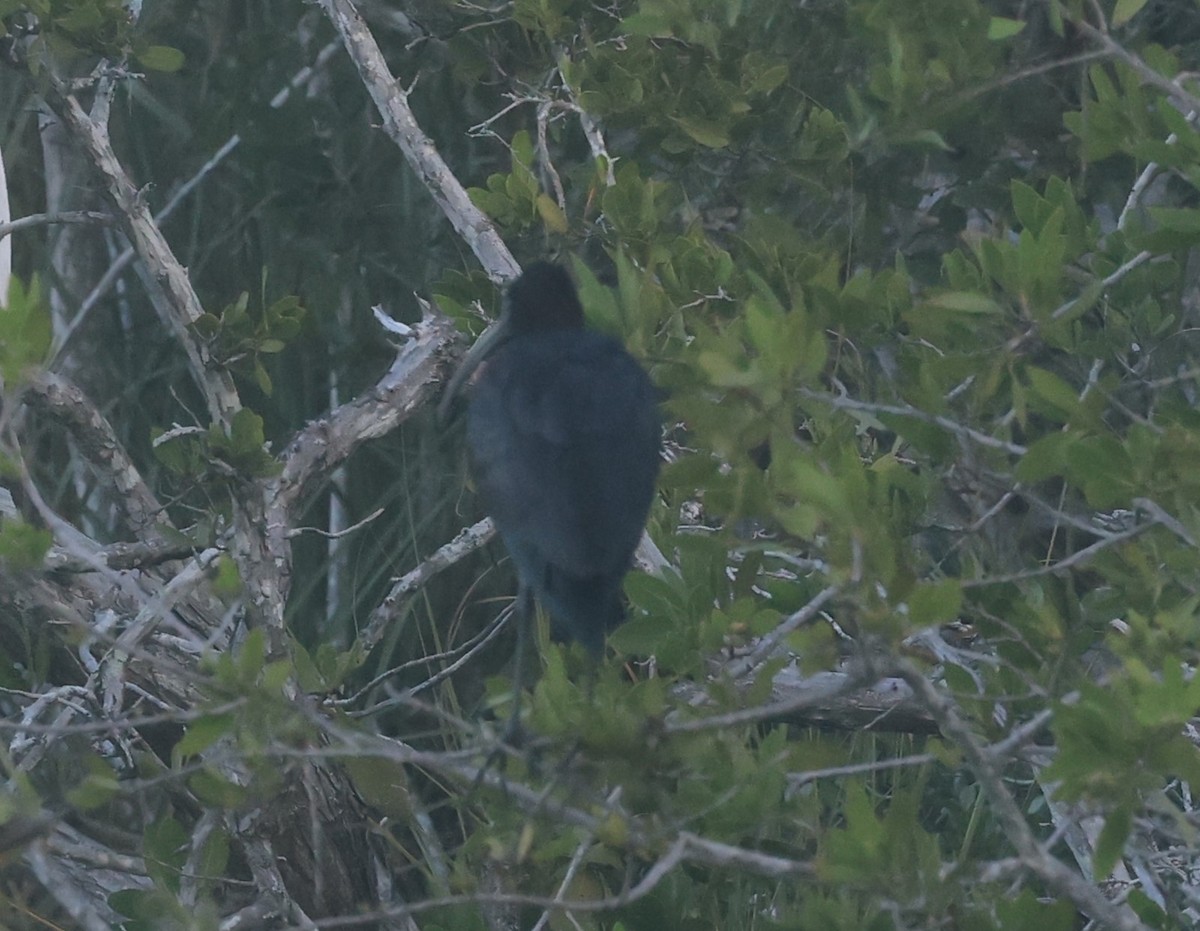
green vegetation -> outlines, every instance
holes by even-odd
[[[816,0],[529,0],[360,5],[398,83],[368,87],[332,24],[346,0],[142,4],[138,16],[111,0],[0,1],[0,140],[14,217],[52,216],[11,233],[15,273],[0,320],[0,481],[15,503],[0,519],[0,771],[0,925],[216,929],[232,916],[288,927],[495,928],[675,929],[1179,929],[1194,928],[1200,688],[1200,8],[1194,0]],[[663,390],[668,454],[648,530],[667,566],[627,578],[631,612],[594,679],[582,653],[540,639],[538,682],[524,704],[530,744],[485,767],[511,706],[511,632],[490,635],[515,586],[501,546],[455,537],[478,518],[457,426],[439,426],[432,410],[453,364],[452,333],[475,336],[499,304],[494,282],[509,273],[475,207],[519,263],[552,256],[571,268],[593,326],[620,336]],[[404,162],[431,142],[468,196],[446,198],[443,177]],[[416,120],[407,137],[369,93],[398,94]],[[370,313],[375,305],[413,331],[387,334]],[[126,182],[130,207],[106,199]]]

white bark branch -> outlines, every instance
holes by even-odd
[[[320,5],[338,32],[384,122],[384,129],[396,144],[460,237],[475,254],[484,270],[494,282],[503,283],[516,277],[521,270],[489,218],[472,203],[465,189],[439,154],[434,144],[418,125],[407,101],[407,93],[392,74],[372,34],[350,0],[320,0]]]

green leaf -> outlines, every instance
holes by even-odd
[[[1148,0],[1117,0],[1112,14],[1111,21],[1111,26],[1120,26],[1126,23],[1144,7]]]
[[[1046,221],[1055,208],[1031,186],[1015,179],[1009,187],[1015,214],[1023,227],[1036,235],[1040,234]]]
[[[352,756],[345,759],[342,763],[356,789],[368,803],[390,817],[406,821],[413,815],[410,797],[410,787],[403,767],[393,761],[377,757],[358,757]]]
[[[1090,506],[1103,509],[1126,505],[1133,491],[1131,480],[1133,465],[1128,451],[1118,438],[1106,435],[1085,437],[1067,447],[1068,478],[1083,486],[1084,493]]]
[[[1108,878],[1121,855],[1132,826],[1132,811],[1128,805],[1122,805],[1108,815],[1097,842],[1093,862],[1093,875],[1097,882]]]
[[[246,684],[255,683],[265,664],[266,644],[265,632],[260,628],[255,628],[248,633],[236,653],[236,666],[239,682]]]
[[[1168,923],[1166,914],[1160,906],[1152,900],[1140,889],[1135,888],[1128,891],[1127,904],[1148,927],[1162,931],[1167,931],[1175,925]]]
[[[879,414],[878,421],[936,459],[945,457],[953,446],[953,439],[946,429],[938,425],[919,418],[898,414]]]
[[[175,819],[168,816],[161,816],[145,829],[143,849],[147,871],[159,886],[178,893],[182,871],[186,861],[189,848],[189,835]]]
[[[265,366],[257,359],[254,360],[253,371],[255,381],[261,391],[268,396],[272,395],[273,385]]]
[[[609,645],[622,654],[637,656],[650,656],[655,654],[661,646],[663,637],[663,626],[661,619],[647,615],[639,615],[631,618],[615,630],[608,638]]]
[[[979,315],[989,315],[1003,313],[1003,308],[992,299],[982,294],[971,292],[946,292],[929,298],[925,301],[927,305],[960,313]]]
[[[226,598],[234,598],[239,597],[243,594],[241,577],[235,561],[228,554],[224,554],[218,559],[216,576],[211,583],[214,594]]]
[[[229,834],[218,824],[209,833],[203,844],[197,863],[196,875],[203,880],[207,879],[215,884],[217,878],[222,877],[229,861],[230,845]]]
[[[714,122],[695,118],[677,117],[671,118],[690,138],[706,147],[716,149],[723,148],[729,145],[730,140],[725,128]]]
[[[1010,897],[1000,897],[996,904],[996,912],[1001,922],[1000,927],[1006,931],[1069,931],[1076,927],[1074,907],[1067,901],[1042,901],[1032,890],[1025,888],[1017,895]],[[1051,3],[1050,8],[1056,8],[1057,4]]]
[[[231,422],[230,438],[232,442],[232,447],[235,452],[245,452],[260,449],[265,441],[263,417],[246,407],[236,412]]]
[[[899,136],[896,140],[901,143],[946,152],[955,152],[954,148],[948,144],[942,134],[934,130],[927,129]]]
[[[962,602],[962,587],[957,581],[949,579],[934,583],[922,582],[917,585],[906,600],[908,605],[909,616],[913,623],[921,627],[945,623],[958,617]]]
[[[651,38],[671,38],[673,34],[669,17],[663,13],[657,11],[651,12],[640,10],[622,19],[621,24],[622,29],[631,35],[645,36]]]
[[[202,803],[222,809],[232,809],[238,807],[246,797],[246,789],[227,779],[211,768],[207,767],[190,775],[187,780],[188,786],[198,797]]]
[[[88,753],[80,762],[77,758],[77,767],[81,762],[86,771],[84,778],[67,793],[68,802],[75,808],[86,811],[98,808],[109,803],[120,789],[120,784],[115,773],[105,761],[94,755]]]
[[[184,63],[185,59],[184,53],[178,49],[169,46],[159,45],[152,45],[136,51],[136,58],[141,65],[148,70],[163,72],[174,72],[179,70]]]
[[[1070,432],[1057,431],[1043,436],[1030,445],[1015,470],[1015,476],[1021,483],[1030,484],[1042,481],[1052,476],[1064,474],[1067,464],[1067,455],[1071,445],[1077,441],[1078,437]]]
[[[110,894],[105,901],[118,914],[132,920],[122,923],[119,927],[133,931],[141,931],[154,928],[163,918],[164,906],[163,900],[164,894],[161,890],[152,887],[143,889],[121,889]]]
[[[552,232],[562,235],[568,233],[569,225],[565,213],[555,201],[545,193],[540,193],[535,200],[537,210],[547,228]]]
[[[263,667],[261,679],[263,689],[269,694],[282,694],[285,685],[292,675],[292,664],[286,660],[278,660]]]
[[[45,360],[52,338],[52,323],[49,305],[43,296],[38,278],[33,276],[27,290],[14,275],[10,280],[6,303],[0,310],[0,371],[5,389],[10,391],[28,379],[33,369]]]
[[[1079,401],[1077,392],[1058,376],[1046,370],[1031,366],[1025,370],[1032,393],[1066,418],[1070,418],[1079,409]]]
[[[1061,38],[1064,36],[1064,26],[1061,5],[1057,2],[1051,2],[1046,5],[1049,23],[1054,34]]]
[[[991,17],[988,25],[987,34],[988,39],[995,41],[1006,39],[1018,34],[1027,26],[1025,21],[1003,17]]]
[[[232,714],[204,715],[189,724],[184,735],[176,744],[173,751],[173,759],[180,761],[200,753],[222,737],[231,732],[235,719]]]
[[[40,567],[53,542],[52,531],[29,524],[18,517],[9,517],[0,522],[0,558],[13,570],[32,569]]]
[[[1167,251],[1180,248],[1190,247],[1200,242],[1200,209],[1184,208],[1151,207],[1148,211],[1156,227],[1146,236],[1145,247],[1157,251]]]
[[[1061,315],[1046,324],[1047,327],[1062,327],[1081,317],[1094,307],[1108,289],[1102,280],[1090,282]]]
[[[581,302],[585,308],[589,323],[604,331],[616,334],[621,332],[623,328],[622,315],[613,291],[603,285],[587,265],[579,260],[574,260],[572,266],[578,286]]]

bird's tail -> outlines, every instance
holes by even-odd
[[[610,576],[579,577],[560,572],[548,573],[545,590],[538,594],[551,618],[551,634],[558,640],[578,640],[593,657],[598,659],[603,652],[605,634],[620,624],[625,616],[619,577],[615,580]]]

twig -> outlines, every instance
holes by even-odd
[[[1078,908],[1102,926],[1118,931],[1150,931],[1126,908],[1119,908],[1105,898],[1098,889],[1045,851],[1035,838],[1022,812],[1005,785],[994,760],[963,721],[951,700],[938,689],[910,661],[896,657],[893,661],[895,673],[905,680],[919,701],[926,707],[937,722],[946,738],[963,752],[1006,835],[1025,868],[1037,875],[1051,890],[1075,903]]]
[[[198,545],[170,540],[163,540],[152,543],[120,543],[105,545],[96,550],[93,555],[110,569],[126,570],[147,568],[171,561],[186,559],[196,555]],[[53,546],[43,561],[43,566],[48,570],[60,572],[83,573],[96,571],[95,562],[81,560],[60,547]]]
[[[44,372],[36,377],[28,387],[25,399],[57,420],[69,429],[84,456],[95,465],[103,467],[105,474],[117,492],[116,501],[140,539],[157,539],[158,525],[169,526],[169,518],[124,448],[111,425],[80,388],[60,375]]]
[[[127,247],[111,264],[105,273],[83,300],[78,311],[57,341],[51,364],[59,358],[74,334],[92,310],[106,294],[137,254],[132,247]],[[194,175],[182,184],[154,216],[155,222],[161,225],[213,170],[243,142],[240,134],[233,134]],[[323,65],[342,46],[339,40],[333,40],[321,49],[312,65],[301,68],[284,87],[271,99],[270,106],[277,109],[285,103],[293,91],[310,79],[315,70]]]
[[[424,406],[435,386],[441,382],[456,334],[453,324],[445,316],[429,314],[415,328],[415,336],[403,344],[393,363],[372,389],[329,413],[327,417],[312,421],[294,436],[281,455],[283,468],[278,481],[277,504],[287,512],[294,513],[313,483],[331,472],[365,441],[386,435]]]
[[[7,222],[0,222],[0,239],[22,230],[57,224],[110,224],[115,222],[115,218],[110,214],[93,211],[66,211],[68,212],[32,214]]]
[[[328,704],[335,707],[355,707],[371,691],[404,671],[421,666],[426,667],[443,662],[454,662],[474,653],[495,638],[508,622],[512,610],[511,606],[501,612],[485,627],[465,642],[451,649],[435,653],[425,654],[392,667],[376,675],[353,694],[344,698],[327,700]],[[428,688],[434,683],[429,679],[413,688],[388,700],[348,713],[349,717],[364,717],[378,713],[388,707],[410,703],[413,695]]]
[[[441,547],[416,567],[397,580],[385,598],[372,612],[366,626],[358,639],[358,649],[368,653],[379,642],[384,632],[400,613],[409,595],[416,591],[435,575],[455,564],[467,555],[485,545],[495,534],[495,528],[490,519],[486,518],[460,532],[453,540]]]
[[[786,618],[769,633],[761,638],[750,655],[729,667],[727,672],[733,679],[741,678],[772,655],[781,641],[796,630],[813,620],[824,606],[841,592],[844,586],[840,584],[834,584],[823,589],[798,610]]]
[[[556,203],[565,214],[567,207],[565,193],[561,179],[553,163],[548,142],[548,127],[552,107],[550,100],[542,100],[537,109],[537,142],[535,155],[540,163],[545,174],[550,178],[555,194]]]
[[[564,898],[567,891],[570,887],[587,853],[591,849],[595,839],[595,833],[586,830],[583,836],[567,866],[554,898],[556,902],[565,902]],[[604,811],[612,811],[618,802],[622,792],[622,786],[616,786],[605,799],[604,806]],[[550,909],[545,909],[530,931],[540,931],[548,925],[552,913]]]
[[[663,728],[665,734],[683,734],[700,732],[708,730],[723,730],[737,726],[776,719],[803,710],[823,706],[835,699],[855,691],[870,683],[875,677],[864,669],[847,673],[825,673],[814,676],[790,698],[715,715],[688,720],[668,722]]]
[[[118,917],[103,900],[102,889],[90,895],[68,872],[63,866],[70,861],[62,858],[47,856],[41,845],[34,845],[26,851],[24,859],[45,890],[78,924],[85,931],[109,931],[117,922]]]
[[[183,268],[150,213],[142,193],[135,187],[113,151],[107,127],[94,121],[58,81],[55,91],[49,98],[65,124],[82,145],[101,177],[126,231],[143,262],[151,280],[162,288],[167,319],[187,356],[194,379],[204,392],[211,417],[227,428],[241,405],[231,374],[214,363],[204,345],[189,328],[205,312]]]
[[[1102,550],[1136,536],[1155,526],[1159,526],[1159,521],[1151,520],[1123,531],[1111,534],[1084,548],[1075,552],[1053,564],[1030,570],[1003,575],[976,579],[966,579],[961,581],[962,588],[975,588],[1021,581],[1061,572],[1085,562]]]
[[[375,520],[384,513],[385,508],[380,507],[359,521],[336,532],[326,531],[317,527],[297,527],[288,531],[288,535],[293,538],[305,533],[314,533],[327,539],[333,540],[340,539],[357,531]]]
[[[1018,749],[1031,740],[1047,726],[1053,717],[1053,709],[1043,709],[1022,725],[1016,727],[1003,739],[987,748],[988,753],[996,760],[1004,760]]]
[[[1150,251],[1142,251],[1127,261],[1099,282],[1103,289],[1112,287],[1135,269],[1153,257]],[[1008,352],[1015,352],[1038,332],[1040,324],[1035,322],[1009,340],[1005,347]],[[1049,315],[1049,321],[1058,321],[1074,309],[1083,295],[1076,295],[1063,303]]]
[[[1110,54],[1124,62],[1131,68],[1147,83],[1157,88],[1176,100],[1187,111],[1200,112],[1200,98],[1189,92],[1175,79],[1167,78],[1148,65],[1142,58],[1127,50],[1107,33],[1080,18],[1075,21],[1075,26],[1086,36]]]
[[[789,788],[793,790],[821,779],[834,778],[873,773],[891,769],[922,765],[937,761],[937,757],[929,752],[901,757],[800,772],[787,774]]]
[[[121,700],[124,671],[133,650],[176,605],[185,598],[207,577],[209,570],[221,553],[217,548],[211,548],[199,554],[190,562],[166,585],[143,605],[134,619],[117,638],[101,665],[101,684],[104,695],[104,711],[111,716],[122,706]]]
[[[391,72],[372,34],[350,0],[318,0],[338,32],[384,122],[384,129],[402,152],[455,230],[476,256],[484,270],[495,283],[506,282],[516,277],[520,269],[489,219],[471,201],[465,189],[439,154],[431,139],[421,129],[408,105],[407,93]]]
[[[935,415],[908,405],[892,405],[861,401],[846,396],[836,395],[801,388],[799,392],[802,397],[825,404],[836,409],[857,410],[870,413],[902,416],[934,424],[962,438],[983,446],[1001,450],[1015,456],[1023,456],[1027,451],[1026,447],[985,434],[940,415]]]
[[[5,237],[0,239],[0,306],[7,304],[12,275],[12,246],[11,239]],[[8,224],[11,220],[11,207],[3,151],[0,149],[0,224]]]

